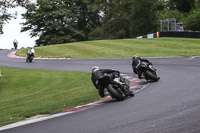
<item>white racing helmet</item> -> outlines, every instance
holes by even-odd
[[[94,66],[92,69],[92,71],[95,71],[101,69],[97,66]]]
[[[133,58],[139,58],[137,57],[139,56],[135,55],[131,58],[135,59]]]

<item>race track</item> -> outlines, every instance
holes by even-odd
[[[157,82],[148,84],[148,86],[133,97],[120,102],[118,102],[111,100],[102,105],[96,106],[90,109],[59,117],[39,122],[6,130],[0,131],[2,133],[196,133],[200,132],[200,70],[200,57],[177,57],[175,58],[148,58],[158,70],[161,79]],[[89,72],[94,65],[98,65],[102,68],[109,68],[116,69],[124,73],[135,76],[137,76],[132,74],[131,62],[131,58],[111,59],[89,59],[81,60],[83,59],[59,60],[33,60],[33,63],[26,63],[24,59],[18,59],[8,58],[6,55],[12,51],[0,51],[0,66],[18,68],[29,69],[56,70],[85,71]]]

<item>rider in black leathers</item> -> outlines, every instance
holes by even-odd
[[[108,76],[112,79],[114,79],[114,78],[119,76],[120,72],[115,70],[109,69],[101,69],[97,66],[94,66],[96,67],[93,67],[92,71],[92,75],[91,79],[94,85],[98,91],[100,96],[103,97],[105,96],[104,87],[103,87],[100,85],[98,83],[99,80],[104,77],[104,74],[108,74],[106,75]],[[130,90],[126,88],[125,93],[125,95],[129,95],[132,96],[130,95],[134,96],[133,92]]]
[[[148,60],[137,56],[133,56],[132,58],[132,62],[133,72],[136,74],[138,74],[138,78],[140,78],[141,80],[142,76],[141,74],[137,72],[137,68],[141,62],[145,62],[151,65],[153,64]]]

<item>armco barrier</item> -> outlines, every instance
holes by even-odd
[[[200,38],[200,31],[167,31],[165,32],[160,32],[160,37],[177,37],[192,38]]]

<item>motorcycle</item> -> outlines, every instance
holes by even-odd
[[[31,63],[34,57],[34,54],[29,52],[27,54],[26,62],[30,62]]]
[[[103,78],[99,79],[98,83],[101,87],[102,86],[107,89],[107,90],[109,94],[112,98],[117,100],[120,101],[124,100],[125,98],[129,96],[132,97],[134,96],[134,93],[128,95],[124,95],[127,93],[125,92],[129,90],[129,87],[125,81],[125,79],[124,78],[120,76],[116,77],[113,79],[112,79],[108,76],[104,76]]]
[[[155,81],[155,82],[159,80],[160,78],[158,75],[157,69],[155,69],[151,63],[144,62],[140,62],[136,67],[132,65],[133,71],[134,73],[140,75],[138,76],[141,80],[143,78],[147,80],[147,81],[150,80]]]

